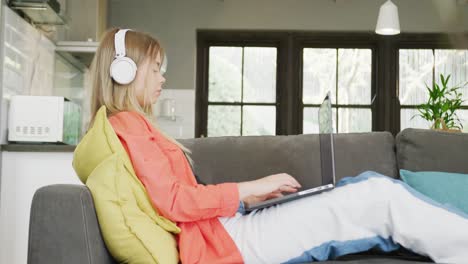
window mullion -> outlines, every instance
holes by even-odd
[[[243,105],[244,81],[244,55],[245,47],[242,48],[241,71],[241,100],[240,111],[241,115],[240,126],[240,134],[242,137],[243,133]]]

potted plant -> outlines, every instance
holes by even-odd
[[[462,94],[460,91],[466,84],[460,86],[448,87],[448,82],[450,78],[450,74],[445,78],[443,74],[440,74],[440,85],[434,82],[431,89],[426,83],[426,87],[429,93],[429,97],[427,102],[422,104],[417,107],[419,113],[414,116],[419,116],[433,124],[431,128],[436,130],[440,130],[456,132],[460,132],[463,126],[456,112],[456,110],[460,109],[464,100],[462,100]]]

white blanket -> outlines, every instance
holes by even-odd
[[[400,245],[417,253],[428,256],[438,263],[468,263],[468,216],[461,211],[441,205],[416,191],[403,182],[374,172],[364,172],[358,176],[343,178],[334,190],[256,211],[246,215],[238,213],[232,218],[219,218],[239,249],[246,263],[298,263],[331,259],[351,253],[365,251],[371,248],[378,248],[386,252],[396,250]]]

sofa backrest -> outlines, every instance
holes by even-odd
[[[320,146],[318,134],[307,134],[305,135],[273,136],[216,137],[178,140],[192,151],[191,157],[194,161],[194,172],[206,183],[237,182],[256,179],[271,174],[285,172],[293,175],[305,188],[321,184]],[[392,177],[397,177],[394,137],[387,132],[335,134],[335,145],[336,175],[338,180],[346,176],[354,176],[366,170],[373,170]]]
[[[423,129],[405,129],[398,134],[396,138],[398,168],[414,171],[438,171],[464,173],[468,173],[468,133],[459,133],[445,132]]]
[[[112,264],[116,263],[108,251],[103,240],[98,223],[91,193],[87,187],[83,185],[58,184],[43,187],[37,190],[34,195],[31,208],[29,234],[28,257],[27,264],[58,264],[62,263],[73,264]]]

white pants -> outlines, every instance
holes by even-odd
[[[401,181],[372,172],[366,172],[356,177],[348,177],[339,182],[334,190],[256,211],[246,215],[237,214],[231,218],[223,217],[219,219],[236,244],[246,263],[298,263],[310,261],[332,259],[342,255],[364,251],[376,247],[388,252],[397,249],[400,245],[422,255],[428,256],[437,262],[450,263],[468,263],[468,216],[460,211],[443,206],[419,193]]]

